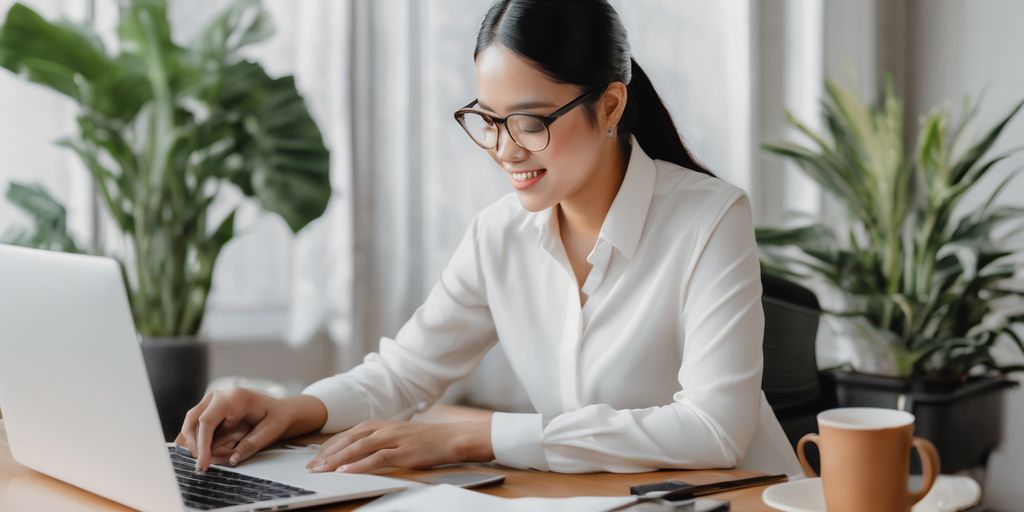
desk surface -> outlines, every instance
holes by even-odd
[[[518,470],[487,464],[469,464],[426,470],[409,470],[399,469],[380,471],[379,474],[400,478],[415,478],[423,475],[465,471],[506,474],[504,485],[480,490],[488,494],[506,497],[528,497],[611,496],[626,495],[631,485],[676,479],[694,483],[706,483],[757,475],[753,472],[732,470],[662,471],[638,474],[623,474],[601,473],[571,475]],[[130,510],[121,505],[19,465],[11,457],[3,421],[0,419],[0,510],[59,510],[63,511]],[[733,511],[772,511],[761,500],[762,486],[715,495],[711,498],[731,501]],[[482,411],[462,407],[438,406],[417,417],[416,421],[439,422],[467,418]],[[347,511],[355,509],[369,499],[320,507],[315,510]],[[328,437],[322,435],[301,437],[300,442],[317,442]]]

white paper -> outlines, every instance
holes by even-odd
[[[419,489],[412,489],[381,497],[360,508],[360,512],[435,512],[441,510],[448,512],[605,512],[636,502],[636,496],[608,497],[534,498],[501,498],[447,484],[443,484]]]

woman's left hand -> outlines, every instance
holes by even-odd
[[[335,435],[325,442],[318,453],[307,465],[307,469],[316,472],[334,471],[338,472],[361,473],[387,467],[420,468],[460,462],[490,462],[494,457],[490,437],[490,418],[483,421],[467,421],[451,423],[419,423],[404,421],[373,421],[361,423],[350,429]]]

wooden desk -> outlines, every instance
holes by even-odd
[[[676,479],[694,483],[706,483],[757,475],[753,472],[733,470],[667,471],[636,474],[593,473],[573,475],[516,470],[488,464],[468,464],[425,470],[409,470],[399,469],[382,471],[378,474],[401,478],[415,478],[422,475],[466,471],[506,474],[506,482],[500,486],[480,490],[488,494],[506,497],[531,497],[610,496],[627,495],[630,485]],[[29,469],[16,463],[11,456],[2,419],[0,422],[0,510],[58,510],[65,512],[108,510],[131,510],[124,506]],[[732,501],[732,511],[768,511],[773,510],[762,502],[760,497],[765,487],[755,487],[712,496],[713,498]],[[439,406],[417,416],[416,421],[441,422],[468,418],[484,412],[474,409],[451,406]],[[309,510],[351,511],[371,500],[362,500],[314,508]],[[307,436],[293,441],[308,443],[321,441],[329,436]]]

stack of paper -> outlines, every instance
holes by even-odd
[[[358,509],[362,512],[435,512],[441,510],[448,512],[607,512],[636,502],[636,496],[608,497],[534,498],[521,498],[509,499],[489,495],[446,484],[417,489],[412,489],[382,497]]]

